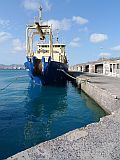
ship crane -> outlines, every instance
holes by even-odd
[[[52,38],[52,26],[47,25],[43,25],[42,22],[42,7],[40,7],[39,20],[40,21],[35,21],[34,24],[30,25],[27,26],[26,31],[26,49],[27,55],[30,59],[32,57],[34,53],[33,53],[32,49],[33,51],[33,39],[35,35],[39,35],[40,36],[40,40],[45,40],[46,36],[49,36],[49,52],[51,56],[52,59],[53,57],[53,53]]]
[[[40,40],[44,40],[45,38],[44,34],[39,23],[37,22],[35,22],[36,26],[36,28],[40,36]]]

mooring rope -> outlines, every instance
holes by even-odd
[[[20,76],[9,78],[8,77],[8,81],[10,79],[14,79],[14,80],[8,84],[4,87],[0,89],[0,90],[4,90],[10,86],[10,85],[14,83],[14,81],[15,80],[17,80],[19,78],[28,77],[28,75],[23,75],[25,76]]]
[[[77,79],[66,72],[64,71],[66,70],[61,69],[57,69],[58,71],[62,71],[63,72],[69,77],[75,80]]]

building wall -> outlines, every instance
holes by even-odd
[[[75,71],[87,72],[92,73],[97,73],[109,76],[118,77],[120,78],[120,59],[116,60],[105,60],[98,63],[97,61],[93,63],[80,64],[70,67],[70,70]]]

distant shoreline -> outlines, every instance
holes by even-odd
[[[0,64],[0,70],[25,70],[25,66],[20,64],[14,64],[8,65]]]
[[[23,69],[7,69],[9,68],[6,69],[0,68],[0,70],[26,70],[22,68]]]

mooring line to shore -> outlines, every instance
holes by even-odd
[[[28,77],[28,75],[23,75],[25,76],[20,76],[9,78],[8,77],[8,81],[9,79],[13,79],[13,81],[8,84],[4,87],[0,89],[2,91],[9,87],[10,85],[14,83],[14,80],[18,80],[16,79],[21,78]]]
[[[66,72],[62,69],[57,69],[58,71],[62,71],[64,73],[69,77],[75,80],[76,80],[76,78]]]

